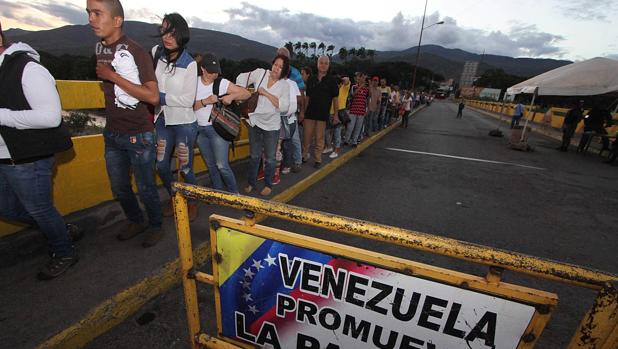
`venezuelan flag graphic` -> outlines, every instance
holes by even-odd
[[[297,298],[299,293],[297,289],[299,281],[297,279],[294,289],[286,288],[283,282],[277,257],[281,254],[286,254],[291,262],[295,258],[301,258],[324,264],[329,263],[333,258],[321,253],[274,241],[261,238],[227,229],[222,227],[218,232],[217,250],[223,257],[223,262],[220,266],[220,285],[223,334],[231,337],[235,336],[235,325],[234,312],[239,311],[243,313],[251,331],[256,331],[264,321],[273,321],[275,316],[274,311],[277,293],[288,294],[294,293]],[[233,253],[237,256],[232,259],[225,258]]]

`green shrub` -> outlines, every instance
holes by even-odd
[[[87,113],[79,111],[71,112],[69,116],[64,119],[71,132],[74,135],[78,134],[84,131],[89,122],[94,120]]]

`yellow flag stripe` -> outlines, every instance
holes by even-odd
[[[221,256],[221,262],[214,266],[219,268],[219,285],[222,285],[247,259],[266,239],[222,227],[217,230],[217,251]]]

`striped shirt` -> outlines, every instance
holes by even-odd
[[[368,95],[369,95],[369,89],[365,86],[360,87],[354,86],[354,91],[350,105],[349,110],[350,114],[364,116],[366,112]]]

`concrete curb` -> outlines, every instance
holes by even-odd
[[[134,314],[145,304],[180,282],[180,268],[179,259],[178,258],[166,264],[151,276],[146,278],[129,288],[102,302],[87,313],[85,317],[39,345],[37,348],[64,348],[68,349],[81,348],[99,336],[105,333]],[[354,149],[347,152],[274,197],[270,200],[284,203],[290,201],[298,195],[340,167],[396,128],[402,123],[400,119],[387,128],[375,134],[360,144]],[[210,243],[206,241],[197,246],[194,250],[194,260],[196,267],[204,264],[210,257]],[[421,107],[412,111],[411,116],[425,108]],[[255,221],[260,222],[267,217],[258,216]]]

